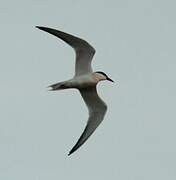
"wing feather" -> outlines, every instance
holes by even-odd
[[[69,153],[69,155],[76,151],[92,134],[102,121],[103,120],[107,110],[107,106],[104,101],[103,102],[99,96],[98,96],[97,92],[96,87],[88,87],[90,88],[85,88],[80,90],[80,92],[88,108],[89,112],[89,116],[87,124],[82,134],[75,145],[71,150]]]
[[[75,72],[75,76],[76,76],[89,73],[92,72],[91,62],[94,55],[95,54],[95,50],[89,43],[84,40],[77,37],[61,31],[54,29],[46,27],[39,26],[35,26],[39,29],[49,33],[61,39],[72,47],[75,51],[76,55]]]

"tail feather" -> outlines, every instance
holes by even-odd
[[[48,90],[51,91],[59,90],[64,89],[66,89],[67,88],[64,82],[59,82],[61,83],[58,83],[48,86]]]

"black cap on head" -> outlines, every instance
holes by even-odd
[[[103,75],[107,78],[109,77],[103,72],[99,71],[95,72]]]
[[[95,72],[101,74],[106,77],[106,79],[112,82],[115,82],[113,80],[108,77],[105,73],[101,71],[99,71]]]

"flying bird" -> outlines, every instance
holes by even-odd
[[[100,81],[107,80],[113,82],[115,82],[107,76],[104,72],[99,71],[93,72],[91,65],[92,60],[95,53],[95,49],[86,41],[82,39],[64,32],[54,29],[46,27],[39,26],[35,26],[39,29],[49,33],[59,38],[64,41],[71,46],[74,50],[76,54],[75,73],[74,77],[66,81],[60,82],[49,86],[50,90],[54,91],[59,90],[74,88],[78,89],[84,101],[88,108],[89,116],[86,127],[85,128],[82,134],[75,145],[74,146],[70,151],[68,155],[70,155],[78,149],[92,134],[102,121],[103,120],[107,110],[107,106],[105,102],[99,97],[97,91],[96,86]]]

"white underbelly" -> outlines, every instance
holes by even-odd
[[[86,88],[87,87],[96,85],[98,83],[91,77],[93,76],[80,76],[82,77],[77,77],[71,80],[73,81],[71,83],[74,88]]]

